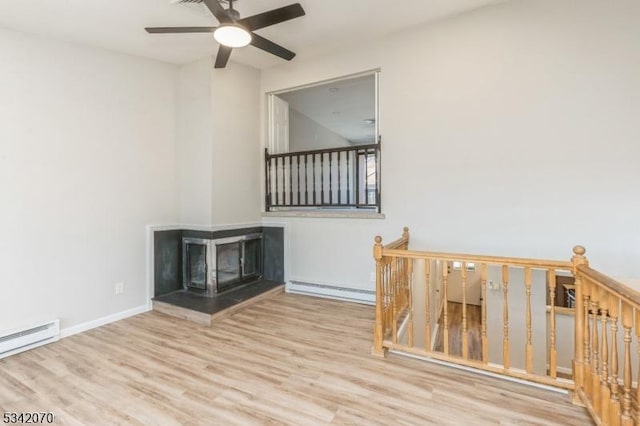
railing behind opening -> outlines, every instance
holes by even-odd
[[[265,202],[267,211],[285,208],[318,208],[322,207],[343,208],[369,208],[380,212],[380,144],[356,145],[351,147],[271,154],[265,148]]]

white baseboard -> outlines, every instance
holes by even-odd
[[[551,386],[527,380],[504,375],[480,369],[462,365],[433,358],[426,356],[422,356],[401,351],[402,350],[389,350],[389,352],[406,357],[417,359],[457,369],[466,371],[477,374],[504,380],[542,389],[562,394],[568,394],[568,391],[565,389]],[[516,371],[524,372],[524,370],[520,370],[512,369]],[[488,363],[491,365],[497,366],[497,364]]]
[[[556,369],[556,371],[564,374],[569,374],[569,375],[573,374],[573,372],[572,368],[557,366]],[[549,368],[548,364],[547,367],[548,368]]]
[[[98,327],[148,311],[151,309],[149,304],[145,304],[140,306],[90,321],[66,328],[62,329],[59,334],[61,338],[67,337]]]
[[[335,285],[304,282],[292,280],[286,283],[285,287],[285,291],[289,293],[306,295],[333,299],[371,305],[375,305],[375,292],[368,290],[347,288]]]

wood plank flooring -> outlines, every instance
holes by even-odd
[[[384,425],[498,425],[589,425],[591,421],[584,409],[570,404],[567,396],[395,355],[381,360],[370,355],[374,307],[288,294],[279,294],[248,307],[207,327],[156,312],[150,312],[101,327],[0,361],[0,411],[50,411],[56,414],[56,423],[74,425],[227,425],[280,424],[303,425],[343,424]]]
[[[469,359],[474,360],[482,360],[481,317],[481,307],[474,305],[467,305],[467,328],[468,350]],[[462,304],[455,302],[448,302],[447,316],[449,339],[449,355],[462,356],[462,340],[463,336],[462,325]],[[434,347],[434,351],[444,352],[444,328],[443,326],[444,318],[442,314],[438,321],[439,326]]]

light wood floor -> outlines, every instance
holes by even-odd
[[[590,420],[584,409],[571,405],[566,396],[395,355],[380,359],[370,356],[373,315],[373,307],[294,295],[280,294],[248,307],[208,327],[155,312],[147,313],[64,339],[59,342],[0,360],[0,411],[53,411],[62,424],[105,425],[109,424],[144,425],[290,424],[294,425],[335,424],[422,425],[429,424],[467,425],[501,424],[506,425],[588,425]]]
[[[478,360],[482,360],[481,317],[481,307],[474,305],[467,305],[467,325],[468,353],[469,359]],[[447,316],[449,340],[449,355],[462,356],[462,340],[463,336],[462,325],[462,304],[455,302],[448,302]],[[443,326],[444,318],[442,314],[438,322],[439,325],[434,348],[435,351],[444,352],[444,328]]]

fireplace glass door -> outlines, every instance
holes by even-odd
[[[207,253],[207,245],[200,243],[186,243],[187,273],[187,287],[205,290],[207,285],[207,263],[206,259]]]
[[[218,292],[224,291],[225,289],[230,287],[242,280],[241,269],[241,246],[240,242],[233,242],[235,243],[219,244],[216,245],[217,260],[217,288]]]
[[[242,269],[243,279],[254,278],[258,277],[262,274],[261,260],[261,256],[262,239],[257,238],[245,241],[243,245],[243,267]]]

